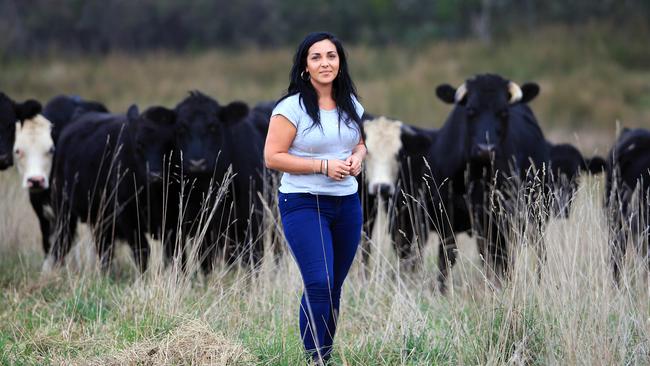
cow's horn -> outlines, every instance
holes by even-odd
[[[511,81],[510,80],[508,87],[508,88],[510,95],[510,104],[515,103],[521,100],[523,96],[523,94],[521,88],[515,83]]]
[[[455,102],[458,103],[464,98],[467,92],[466,84],[464,82],[463,84],[459,86],[456,90],[455,97]]]

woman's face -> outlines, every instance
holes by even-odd
[[[312,83],[321,84],[331,84],[338,75],[339,69],[339,56],[334,43],[326,39],[315,43],[309,48],[307,56],[307,67],[306,71],[309,73]]]

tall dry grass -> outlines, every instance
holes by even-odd
[[[549,257],[542,269],[542,280],[538,281],[536,250],[526,236],[512,237],[514,262],[511,280],[496,290],[478,260],[475,240],[463,235],[459,237],[459,259],[450,279],[453,284],[445,298],[435,290],[437,239],[434,234],[422,251],[423,266],[416,273],[403,270],[384,231],[386,218],[381,216],[371,239],[372,252],[367,269],[358,258],[345,285],[335,356],[336,363],[354,365],[503,364],[647,364],[650,360],[650,309],[647,271],[638,256],[630,252],[622,286],[616,289],[611,279],[607,230],[602,207],[602,178],[584,178],[569,220],[552,220],[543,234]],[[95,271],[63,271],[43,279],[38,276],[41,256],[31,223],[18,219],[6,233],[35,244],[18,246],[6,241],[1,245],[0,276],[3,290],[0,296],[0,358],[4,363],[65,364],[224,364],[294,365],[303,362],[297,324],[299,300],[302,288],[299,272],[287,251],[277,260],[268,244],[263,264],[257,272],[220,265],[210,277],[184,276],[174,268],[164,269],[160,244],[154,241],[150,270],[140,277],[127,250],[122,251],[108,276]],[[4,175],[2,187],[4,212],[28,211],[26,198],[17,188],[17,179]],[[277,211],[271,202],[265,227],[268,235],[279,228]]]

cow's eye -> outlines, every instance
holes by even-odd
[[[22,150],[17,148],[14,152],[16,156],[21,156],[22,154]]]
[[[53,146],[51,147],[50,148],[47,153],[49,155],[53,155],[55,151],[55,147]]]

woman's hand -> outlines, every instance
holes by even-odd
[[[328,160],[327,167],[327,176],[337,181],[341,181],[350,175],[352,170],[351,166],[346,159],[345,161],[334,159],[330,159],[332,160]]]
[[[350,167],[350,174],[354,176],[356,176],[360,174],[362,165],[362,158],[356,154],[352,154],[345,160],[346,164]]]

